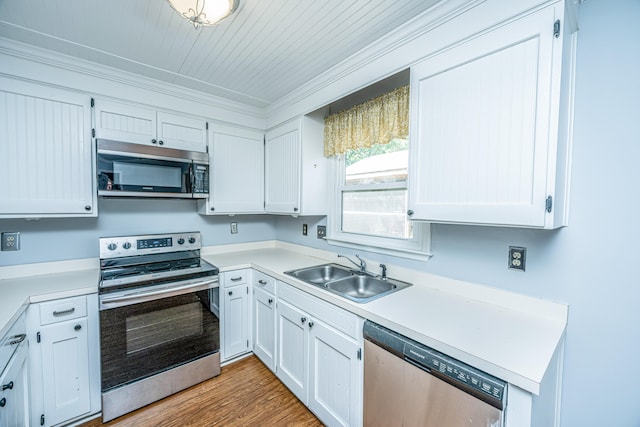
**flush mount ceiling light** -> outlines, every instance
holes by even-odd
[[[201,26],[209,26],[214,25],[232,14],[238,8],[239,0],[168,0],[172,8],[174,9],[193,24],[196,30]]]

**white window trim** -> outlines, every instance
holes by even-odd
[[[431,234],[430,223],[413,221],[413,239],[407,240],[350,233],[346,233],[341,230],[342,206],[341,182],[344,176],[344,165],[343,156],[334,156],[329,159],[329,207],[327,219],[327,235],[324,239],[331,245],[359,249],[371,252],[398,257],[424,261],[428,260],[432,255],[430,251]]]

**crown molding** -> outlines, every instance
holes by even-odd
[[[441,0],[402,26],[397,28],[369,45],[350,57],[267,107],[267,115],[270,116],[275,112],[286,107],[300,102],[362,69],[374,63],[385,56],[430,32],[435,28],[488,0]],[[359,86],[351,88],[350,93],[366,87],[375,82],[405,69],[414,64],[404,63],[391,68],[383,76],[376,76],[374,80],[360,82]],[[333,102],[338,98],[326,101],[326,103]],[[269,126],[276,124],[271,122]],[[301,114],[309,113],[311,110]]]
[[[22,60],[38,63],[61,70],[115,83],[187,101],[191,103],[203,104],[220,111],[231,112],[256,119],[263,122],[265,118],[265,110],[262,108],[214,95],[207,92],[197,91],[184,86],[166,82],[142,75],[119,69],[43,48],[9,39],[0,36],[0,55],[5,55]],[[99,95],[110,96],[110,93],[100,93],[100,87],[91,88],[91,92]],[[170,72],[176,78],[184,79],[184,77]],[[16,77],[28,78],[22,73]],[[57,84],[50,81],[46,83]]]

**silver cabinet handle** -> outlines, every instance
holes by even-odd
[[[261,279],[257,281],[259,282],[258,283],[262,285],[266,285],[267,283],[267,281]]]
[[[301,319],[301,323],[303,323],[303,325],[306,321],[307,320],[306,317],[302,317]]]
[[[22,342],[26,339],[26,334],[18,334],[20,335],[15,335],[11,341],[9,341],[9,345],[12,345],[19,344]]]
[[[55,316],[61,316],[73,313],[74,311],[75,313],[75,307],[73,307],[71,308],[66,310],[58,311],[54,311],[53,314]]]
[[[238,281],[242,280],[242,276],[236,276],[238,277],[234,277],[230,278],[230,280],[235,282]]]

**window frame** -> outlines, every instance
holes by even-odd
[[[324,239],[331,245],[359,249],[381,254],[416,260],[425,261],[431,257],[430,248],[431,234],[430,223],[413,221],[413,237],[409,239],[402,239],[362,234],[350,233],[342,231],[342,203],[344,191],[352,191],[360,186],[356,184],[347,186],[345,177],[346,171],[344,154],[333,156],[328,160],[329,182],[329,207],[327,219],[327,235]],[[408,189],[408,180],[406,184],[392,182],[378,185],[364,184],[360,185],[362,190],[381,189]]]

